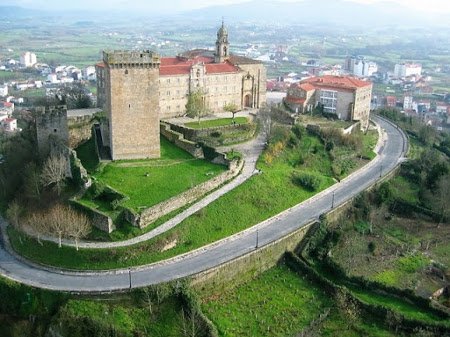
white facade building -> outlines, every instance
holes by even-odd
[[[423,67],[419,64],[413,63],[403,63],[399,64],[396,64],[394,70],[394,76],[398,78],[403,78],[416,75],[417,76],[421,76],[422,68]]]
[[[4,97],[8,96],[8,86],[5,84],[1,85],[0,86],[0,96]]]
[[[20,64],[26,67],[31,67],[37,63],[37,59],[36,54],[35,54],[31,52],[24,52],[20,57]]]

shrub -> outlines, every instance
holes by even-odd
[[[294,173],[292,179],[293,183],[302,187],[310,191],[315,191],[319,189],[321,184],[321,178],[317,176],[311,174],[305,173]]]

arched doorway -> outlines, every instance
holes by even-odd
[[[245,97],[244,101],[244,105],[245,107],[252,108],[252,96],[251,94],[247,94]]]

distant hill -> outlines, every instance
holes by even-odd
[[[382,26],[399,24],[412,26],[423,23],[428,24],[434,22],[435,17],[428,14],[421,13],[410,8],[393,2],[387,1],[378,2],[371,4],[365,4],[342,0],[307,0],[300,2],[277,2],[269,0],[258,1],[254,0],[252,1],[230,5],[214,6],[188,12],[185,15],[193,16],[199,19],[213,19],[218,20],[223,16],[233,21],[264,21],[280,23],[330,23],[344,25],[361,25]],[[442,25],[449,21],[440,21]]]
[[[0,17],[5,18],[23,17],[36,16],[40,16],[45,14],[45,12],[39,10],[29,9],[17,6],[0,6]]]

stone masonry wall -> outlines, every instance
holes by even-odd
[[[230,166],[229,170],[215,177],[180,194],[147,209],[142,212],[140,216],[130,213],[125,215],[128,221],[132,222],[133,225],[142,228],[144,228],[161,217],[192,202],[205,195],[239,174],[243,166],[243,161],[239,160],[234,163],[234,160]]]
[[[196,158],[203,158],[203,152],[201,147],[196,143],[191,141],[184,138],[183,134],[176,131],[171,130],[171,126],[167,123],[161,122],[160,125],[161,130],[161,134],[172,143],[173,143],[180,148],[186,151]]]
[[[82,116],[80,117],[68,117],[69,146],[71,148],[75,148],[84,142],[90,139],[92,135],[92,127],[95,121],[92,116]]]
[[[254,251],[214,268],[202,272],[191,277],[191,286],[196,290],[200,291],[204,294],[209,295],[217,294],[249,281],[265,271],[275,266],[282,258],[286,251],[293,251],[306,234],[312,224],[311,223],[274,242],[254,250]],[[256,232],[255,234],[255,245],[256,243]]]

